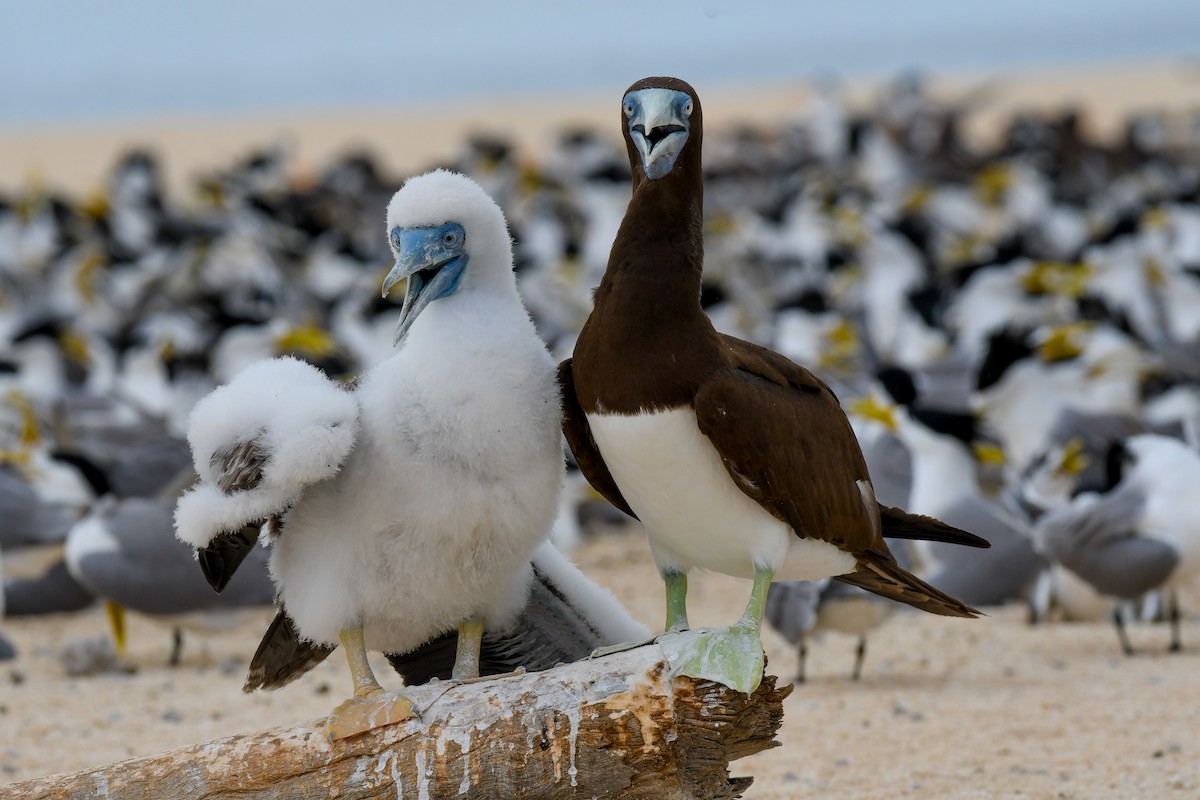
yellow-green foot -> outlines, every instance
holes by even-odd
[[[334,709],[327,721],[327,730],[332,740],[344,739],[378,728],[404,721],[417,716],[412,702],[401,693],[379,690],[350,698]]]
[[[765,666],[765,658],[759,633],[754,627],[735,625],[725,628],[691,630],[675,633],[668,633],[658,637],[657,642],[663,650],[674,674],[715,681],[735,690],[749,694],[756,690],[761,682]]]

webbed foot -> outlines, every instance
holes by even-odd
[[[388,692],[381,689],[352,697],[334,709],[327,721],[327,730],[332,740],[348,738],[378,728],[404,721],[419,716],[412,702],[403,694],[396,692]]]
[[[715,681],[735,690],[749,694],[756,690],[761,682],[765,667],[765,655],[757,628],[739,623],[726,628],[691,630],[661,635],[657,640],[675,674]]]

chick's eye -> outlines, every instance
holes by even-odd
[[[399,252],[401,249],[401,238],[398,230],[394,230],[390,236],[390,243],[393,250]]]
[[[453,231],[447,231],[443,236],[443,243],[447,246],[453,246],[457,244],[459,240],[459,236],[457,232]]]

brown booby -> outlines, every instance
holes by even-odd
[[[984,540],[938,522],[877,504],[864,458],[848,420],[831,390],[808,370],[769,349],[717,332],[700,306],[703,249],[702,110],[694,89],[682,80],[646,78],[629,87],[622,100],[622,129],[633,173],[632,196],[594,300],[594,308],[577,341],[573,356],[558,368],[565,403],[564,432],[583,473],[609,501],[643,522],[666,590],[668,632],[687,630],[687,573],[698,567],[754,580],[751,599],[741,620],[729,628],[660,640],[679,673],[718,680],[741,691],[754,691],[761,679],[764,660],[759,633],[771,580],[813,580],[832,577],[937,614],[972,618],[977,612],[899,567],[882,537],[942,540],[986,548]]]

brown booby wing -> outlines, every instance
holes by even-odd
[[[803,537],[829,542],[857,557],[857,570],[836,579],[939,615],[975,617],[978,612],[901,568],[886,545],[879,506],[870,487],[868,471],[855,435],[833,392],[810,372],[776,352],[721,334],[726,364],[715,371],[696,391],[694,406],[699,428],[720,454],[727,471],[740,490]]]
[[[832,391],[808,370],[769,350],[729,336],[722,336],[726,365],[714,371],[695,393],[694,407],[699,427],[719,453],[729,474],[740,490],[777,518],[787,523],[799,536],[826,541],[854,554],[876,546],[887,550],[880,533],[877,507],[869,509],[857,481],[870,481],[867,468],[850,424]]]
[[[563,409],[563,431],[569,446],[583,475],[596,490],[614,506],[633,518],[637,518],[620,491],[595,443],[587,418],[579,402],[573,377],[573,360],[569,357],[558,366],[558,377]]]

